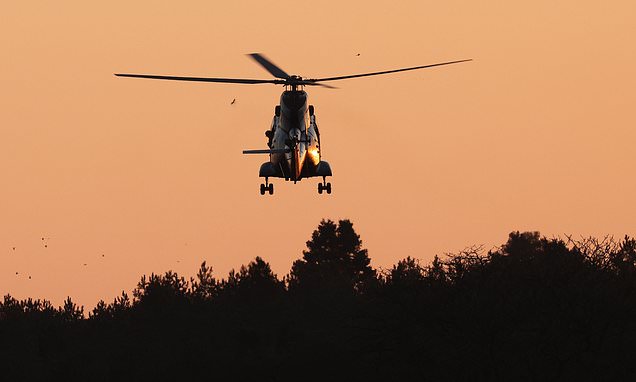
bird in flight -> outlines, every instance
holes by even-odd
[[[231,101],[230,105],[231,105],[235,104],[236,100],[235,98]]]

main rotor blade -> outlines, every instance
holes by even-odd
[[[286,72],[259,53],[252,53],[248,55],[266,69],[270,73],[275,77],[283,79],[288,79],[290,76]]]
[[[384,71],[376,72],[361,74],[348,75],[344,76],[331,77],[315,79],[304,79],[304,81],[313,82],[318,82],[338,80],[370,76],[385,74],[414,70],[426,68],[464,62],[468,61],[472,61],[472,59],[465,59],[461,60],[439,63],[426,65],[406,68]]]
[[[218,78],[198,77],[165,76],[161,75],[132,74],[126,74],[116,73],[115,76],[122,77],[142,78],[149,79],[169,80],[180,81],[209,82],[226,83],[249,84],[261,84],[265,83],[280,84],[284,83],[284,81],[278,80],[269,80],[247,79]]]
[[[302,80],[297,83],[301,85],[314,86],[319,86],[331,89],[338,89],[340,88],[329,85],[321,83],[314,82]]]

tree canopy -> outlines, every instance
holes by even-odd
[[[260,256],[219,279],[205,262],[189,280],[171,271],[142,277],[130,296],[126,291],[109,303],[101,301],[88,314],[69,297],[58,309],[48,301],[36,299],[18,300],[8,295],[0,302],[0,330],[4,346],[0,347],[0,363],[4,380],[40,380],[60,377],[66,380],[164,380],[172,378],[230,378],[236,380],[314,380],[323,379],[377,381],[413,379],[439,381],[478,380],[630,380],[636,378],[634,343],[636,339],[636,241],[628,236],[619,241],[609,237],[599,239],[547,238],[536,232],[512,232],[504,245],[487,252],[477,247],[433,259],[430,265],[408,255],[388,270],[375,270],[350,220],[323,220],[312,234],[302,257],[294,262],[288,275],[280,279]]]
[[[348,220],[341,220],[337,223],[330,220],[323,220],[312,234],[312,238],[307,243],[307,250],[303,251],[303,258],[294,262],[288,279],[290,290],[309,290],[320,292],[331,289],[340,292],[350,292],[366,290],[376,279],[376,272],[370,265],[370,260],[367,250],[362,248],[362,241],[353,228],[353,224]]]

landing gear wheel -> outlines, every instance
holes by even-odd
[[[327,194],[331,194],[332,189],[331,188],[331,183],[326,182],[325,178],[323,176],[323,183],[319,183],[318,186],[318,193],[321,194],[324,192],[322,191],[326,191]]]
[[[265,177],[265,184],[261,184],[260,187],[260,193],[261,195],[265,195],[266,191],[269,195],[273,195],[274,191],[274,186],[268,182],[268,177]]]

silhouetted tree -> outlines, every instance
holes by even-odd
[[[211,300],[218,292],[219,286],[216,280],[213,276],[212,267],[206,265],[206,261],[203,261],[195,278],[197,279],[191,278],[190,282],[191,288],[191,294],[193,298],[200,300]]]
[[[447,281],[447,276],[445,268],[443,263],[436,254],[430,266],[426,268],[425,272],[425,276],[430,285],[435,286],[443,286]]]
[[[270,265],[261,258],[257,257],[246,266],[241,266],[238,272],[231,270],[227,279],[222,280],[219,287],[221,294],[225,297],[232,296],[252,302],[258,299],[265,299],[274,297],[284,292],[284,283],[278,279],[276,275],[272,272]]]
[[[420,265],[418,260],[407,256],[407,258],[399,261],[391,270],[387,282],[390,286],[401,288],[411,288],[420,287],[426,278],[425,269]]]
[[[72,300],[70,296],[64,301],[63,307],[59,311],[62,319],[66,321],[76,321],[81,319],[84,317],[83,312],[83,306],[77,306]]]
[[[164,312],[173,313],[187,303],[188,297],[188,282],[182,277],[171,271],[167,271],[164,275],[159,275],[151,274],[150,277],[143,276],[133,292],[134,299],[133,306],[144,310],[160,313],[158,312]]]
[[[53,319],[59,317],[59,310],[52,305],[50,301],[37,299],[28,298],[24,300],[18,300],[9,295],[5,295],[3,301],[0,305],[0,320],[18,320],[22,319],[39,320]]]
[[[121,296],[117,296],[111,304],[107,304],[102,300],[99,301],[96,306],[89,315],[89,318],[98,319],[109,319],[120,318],[124,315],[128,313],[131,307],[131,301],[128,296],[123,290]]]
[[[618,274],[624,277],[629,277],[633,279],[636,274],[636,240],[625,236],[624,240],[620,244],[618,250],[614,251],[609,259],[611,264]]]
[[[359,236],[353,228],[353,224],[348,220],[340,220],[337,224],[330,220],[323,220],[312,235],[312,239],[306,243],[308,249],[303,252],[303,259],[294,262],[288,278],[289,286],[291,290],[319,291],[329,289],[333,290],[363,292],[377,282],[376,272],[370,265],[370,260],[366,249],[362,249],[362,243]]]

